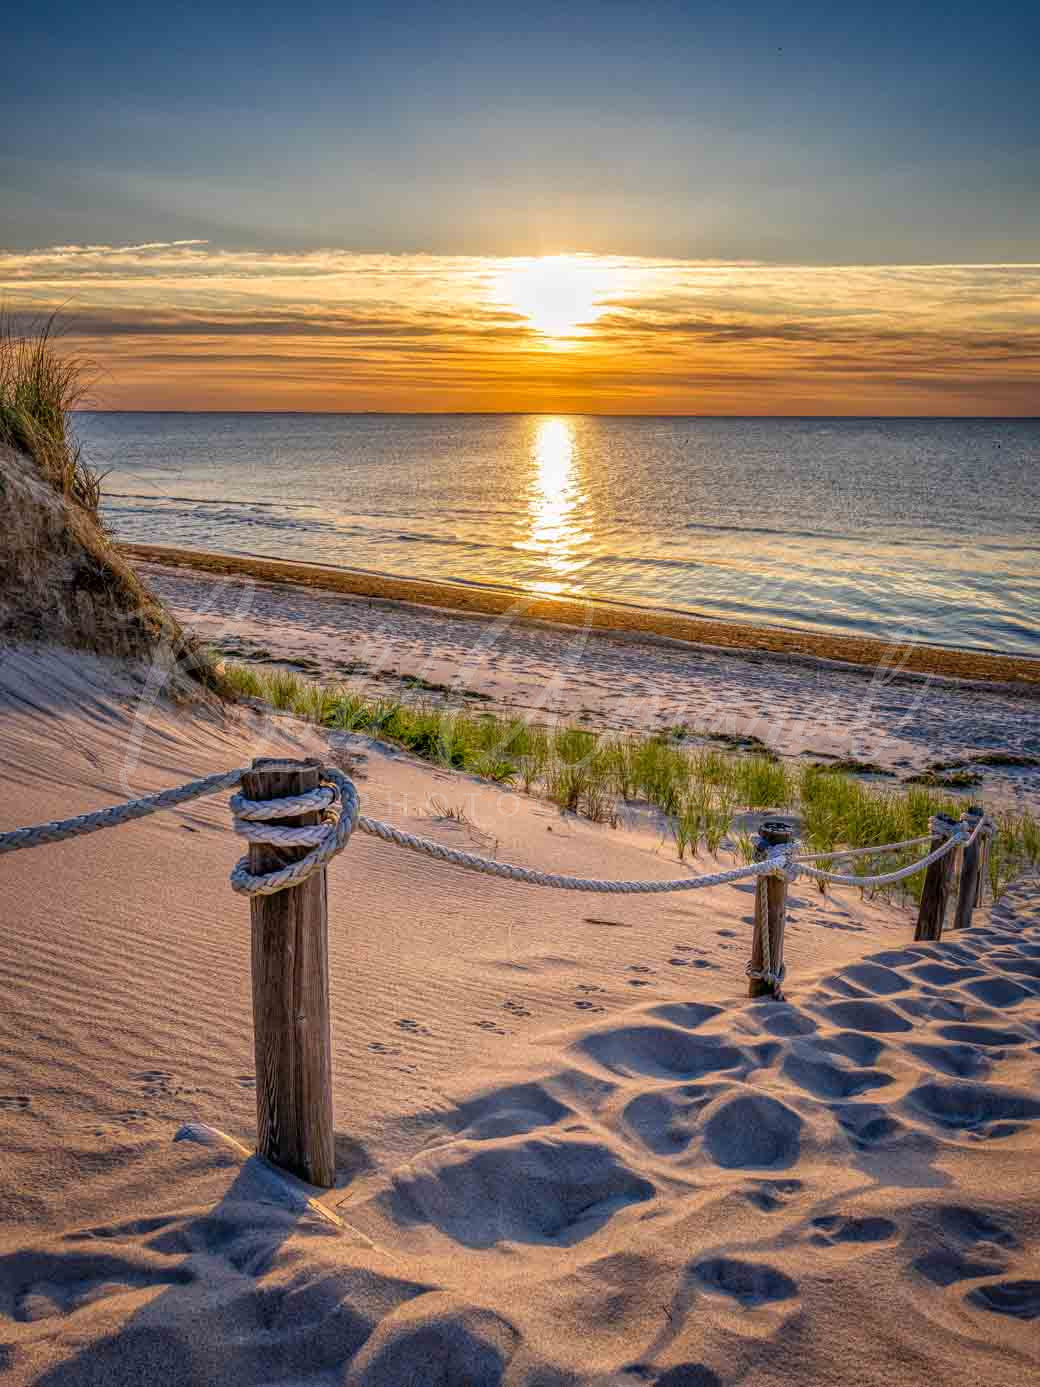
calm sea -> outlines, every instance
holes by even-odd
[[[89,462],[108,471],[105,516],[117,536],[134,540],[367,568],[405,575],[485,582],[547,592],[603,596],[728,618],[1040,655],[1040,420],[751,419],[257,414],[110,413],[80,415],[77,425]]]

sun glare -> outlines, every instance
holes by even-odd
[[[587,499],[581,485],[573,426],[568,420],[556,418],[538,420],[532,440],[532,474],[529,487],[529,536],[516,546],[534,553],[553,577],[530,581],[533,589],[550,593],[563,592],[565,583],[586,562],[581,553],[589,540],[585,511]]]
[[[511,309],[527,318],[533,328],[546,337],[559,339],[579,335],[601,315],[607,306],[606,300],[615,286],[617,274],[613,267],[600,263],[592,256],[556,255],[513,262],[498,278],[498,295]]]

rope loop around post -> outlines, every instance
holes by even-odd
[[[249,841],[280,846],[307,846],[313,849],[307,855],[279,870],[258,875],[249,871],[247,857],[240,859],[231,872],[230,881],[233,891],[250,896],[269,895],[299,885],[345,848],[358,821],[360,805],[356,789],[349,778],[333,768],[325,766],[321,770],[322,785],[314,791],[270,801],[250,800],[237,793],[230,798],[234,832]],[[321,810],[324,822],[310,827],[279,827],[273,820]]]

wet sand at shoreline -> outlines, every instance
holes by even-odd
[[[375,572],[251,556],[226,555],[161,545],[124,543],[118,546],[129,559],[227,576],[241,576],[357,596],[410,603],[470,614],[533,621],[662,638],[729,651],[899,669],[908,674],[1021,685],[1040,692],[1040,660],[982,651],[963,650],[920,644],[892,644],[867,636],[835,634],[722,621],[676,610],[523,592],[493,586],[409,578]]]

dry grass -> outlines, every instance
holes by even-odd
[[[0,442],[32,458],[43,480],[66,498],[96,516],[100,499],[101,477],[86,465],[71,426],[71,412],[84,402],[90,382],[89,366],[81,357],[58,350],[53,315],[26,332],[16,333],[10,316],[0,311]]]
[[[70,411],[82,398],[85,385],[83,362],[57,351],[51,319],[33,333],[16,337],[8,318],[0,317],[0,542],[0,641],[44,641],[114,657],[165,665],[169,692],[185,692],[184,675],[218,693],[225,692],[209,656],[140,581],[106,536],[97,514],[101,479],[85,465],[71,428]]]

